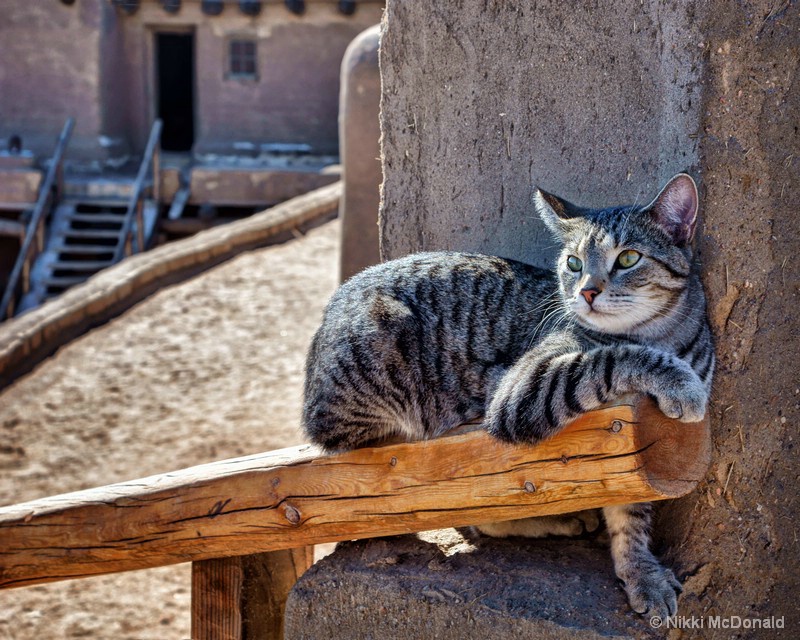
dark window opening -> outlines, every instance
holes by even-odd
[[[158,116],[163,122],[161,141],[162,148],[167,151],[190,151],[194,142],[194,34],[159,33],[156,38],[157,56]]]
[[[230,43],[229,56],[229,70],[230,76],[244,78],[255,78],[257,75],[257,53],[256,42],[252,40],[232,40]]]

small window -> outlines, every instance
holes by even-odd
[[[253,40],[244,40],[238,39],[230,41],[229,58],[229,73],[231,77],[246,78],[256,78],[257,74],[257,68],[256,57],[257,53],[256,42]]]

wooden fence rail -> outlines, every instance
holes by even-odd
[[[703,477],[710,462],[710,433],[708,420],[690,425],[665,418],[649,399],[631,399],[583,415],[555,437],[535,447],[504,445],[473,426],[435,440],[366,448],[338,455],[326,455],[309,445],[218,462],[143,479],[0,508],[0,589],[192,561],[192,640],[277,640],[283,637],[283,615],[290,588],[312,562],[312,544],[576,511],[605,505],[679,497],[690,491]]]
[[[395,534],[580,510],[603,505],[674,498],[690,491],[706,472],[709,462],[709,431],[706,423],[688,424],[666,419],[649,400],[636,400],[587,413],[555,437],[535,447],[505,445],[478,429],[425,442],[393,444],[328,456],[309,445],[213,463],[148,478],[43,499],[0,509],[0,589],[171,564],[288,549],[318,543]]]

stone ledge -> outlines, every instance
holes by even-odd
[[[327,638],[369,639],[386,638],[461,640],[471,638],[506,640],[513,638],[533,638],[549,640],[569,640],[655,637],[646,620],[632,613],[614,574],[608,548],[593,539],[503,540],[471,535],[470,531],[449,529],[421,534],[338,544],[336,551],[316,564],[302,577],[291,592],[286,606],[285,639],[292,640]]]
[[[0,325],[0,388],[5,386],[63,345],[95,326],[102,324],[164,286],[191,277],[244,251],[286,238],[292,230],[307,227],[326,218],[335,216],[341,195],[341,183],[337,182],[293,199],[242,220],[201,232],[191,237],[170,243],[131,257],[101,272],[58,297],[31,311],[14,318]]]

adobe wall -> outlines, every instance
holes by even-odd
[[[379,108],[381,84],[378,57],[380,26],[376,24],[358,35],[349,46],[342,61],[339,121],[343,193],[340,209],[342,223],[339,280],[344,281],[359,271],[380,261],[377,219],[380,202],[381,166]]]
[[[462,0],[445,9],[423,0],[389,0],[381,49],[384,194],[381,218],[383,256],[390,259],[415,250],[447,248],[481,250],[546,265],[553,251],[529,204],[535,183],[586,206],[645,201],[674,172],[687,169],[701,182],[703,226],[697,235],[712,319],[718,343],[719,367],[711,409],[715,450],[708,478],[693,494],[666,507],[661,516],[659,549],[688,585],[681,600],[682,615],[786,616],[784,637],[793,637],[800,624],[794,598],[798,585],[796,436],[800,404],[798,384],[798,239],[800,234],[798,165],[800,7],[795,3],[664,2],[660,1],[567,4],[551,1],[532,3]]]
[[[220,16],[203,15],[199,1],[183,2],[178,14],[168,14],[157,0],[142,0],[134,15],[127,15],[106,0],[76,0],[72,6],[53,1],[5,0],[0,28],[3,62],[0,68],[0,149],[11,134],[21,134],[26,147],[41,155],[49,155],[67,116],[75,116],[76,125],[69,148],[69,158],[101,160],[143,150],[155,112],[155,55],[153,37],[158,30],[196,30],[196,149],[201,152],[234,154],[233,142],[266,143],[308,143],[319,154],[338,153],[337,123],[340,63],[348,43],[365,28],[380,21],[383,2],[359,2],[353,16],[342,15],[333,0],[307,2],[305,14],[296,16],[275,0],[263,1],[260,15],[253,17],[242,14],[237,3],[228,3]],[[226,77],[228,40],[233,36],[257,37],[259,82]]]
[[[384,256],[390,258],[421,249],[473,249],[549,266],[552,257],[550,237],[531,212],[530,201],[534,184],[584,205],[640,201],[651,196],[673,174],[698,162],[696,134],[702,107],[698,81],[704,55],[699,25],[681,3],[615,3],[607,12],[589,3],[574,10],[557,1],[514,3],[461,1],[456,10],[439,10],[435,2],[424,12],[418,1],[391,4],[382,60],[383,81],[384,195],[382,231]]]
[[[248,142],[257,146],[264,143],[309,143],[316,153],[338,153],[337,121],[339,86],[339,66],[347,45],[362,30],[380,20],[383,4],[379,2],[360,3],[352,17],[341,14],[334,2],[308,2],[303,16],[295,16],[282,3],[264,2],[260,15],[254,17],[243,15],[235,4],[227,5],[219,17],[202,14],[200,3],[185,2],[177,14],[166,13],[159,3],[145,2],[133,16],[120,16],[125,40],[130,105],[129,126],[139,145],[144,145],[150,123],[155,116],[152,92],[154,61],[153,34],[159,31],[194,29],[196,62],[195,103],[196,152],[234,154],[233,142]],[[258,39],[258,81],[227,77],[228,43],[232,36]]]
[[[97,136],[103,131],[103,117],[101,101],[103,75],[100,66],[101,40],[105,31],[111,27],[114,11],[105,0],[80,0],[70,7],[58,2],[31,2],[27,0],[6,0],[2,5],[2,18],[0,22],[0,41],[3,53],[0,72],[0,145],[4,147],[9,135],[21,135],[25,147],[38,154],[51,155],[66,118],[74,115],[76,122],[70,146],[71,154],[80,155],[97,148]]]

